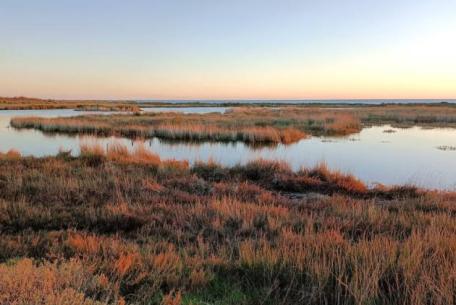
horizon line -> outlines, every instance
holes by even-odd
[[[110,97],[102,98],[92,98],[94,97],[86,98],[76,97],[72,98],[64,97],[66,98],[43,97],[16,95],[17,96],[0,96],[0,98],[13,99],[17,99],[21,98],[28,99],[56,100],[65,101],[76,101],[80,100],[95,101],[162,101],[360,101],[367,100],[371,101],[394,100],[414,100],[421,101],[430,100],[434,101],[439,100],[456,100],[456,97],[451,97],[443,98],[439,97],[425,98],[420,97],[418,98],[398,98],[394,97],[382,98],[142,98],[108,98]]]

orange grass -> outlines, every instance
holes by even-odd
[[[82,263],[75,260],[71,260],[62,264],[48,263],[41,264],[35,263],[31,259],[25,258],[10,264],[0,264],[0,304],[34,304],[53,305],[72,304],[85,305],[122,304],[122,299],[109,301],[97,301],[87,296],[90,290],[95,289],[101,293],[104,289],[101,277],[92,275],[89,270],[85,269]]]
[[[0,151],[0,159],[20,159],[21,157],[21,153],[18,151],[14,149],[12,149],[5,153],[1,153]]]
[[[147,113],[131,115],[89,116],[66,118],[39,118],[35,117],[17,118],[12,119],[11,125],[16,128],[32,128],[51,133],[58,132],[70,134],[84,134],[108,136],[116,135],[133,138],[149,138],[156,137],[171,140],[202,141],[222,141],[226,142],[241,141],[252,144],[282,143],[287,144],[293,143],[305,138],[309,135],[328,135],[337,136],[357,133],[365,126],[376,124],[389,124],[406,127],[418,125],[423,126],[439,126],[456,127],[456,107],[445,105],[384,105],[378,106],[339,107],[334,108],[310,106],[306,107],[290,106],[277,108],[265,107],[237,107],[224,114],[215,113],[205,114],[157,113]]]
[[[114,118],[112,123],[104,119],[100,122],[96,121],[101,118],[93,116],[89,118],[62,118],[50,119],[34,117],[27,117],[15,118],[11,121],[11,125],[16,128],[33,128],[41,130],[45,132],[58,132],[74,134],[109,135],[118,135],[133,138],[147,138],[156,137],[171,140],[209,141],[221,141],[225,142],[240,141],[248,143],[283,143],[287,144],[292,143],[307,137],[306,133],[294,128],[285,128],[281,129],[272,127],[225,127],[202,124],[197,122],[193,123],[159,123],[151,122],[150,125],[144,122],[139,125],[133,125],[127,122],[116,124]],[[88,123],[84,121],[92,119],[95,121]],[[121,120],[128,119],[125,115]],[[135,116],[142,118],[147,116]]]
[[[105,148],[94,139],[90,140],[86,140],[81,143],[80,148],[81,158],[98,159],[101,163],[103,159],[106,159],[112,161],[123,163],[132,163],[156,166],[163,165],[171,165],[177,167],[181,166],[181,167],[185,168],[189,165],[187,161],[167,160],[161,160],[159,156],[146,148],[142,142],[135,143],[133,150],[129,151],[128,147],[118,142],[108,143]]]
[[[44,99],[21,97],[0,97],[0,110],[15,110],[38,109],[75,109],[81,111],[120,111],[135,112],[140,111],[140,107],[136,103],[124,101],[120,102],[120,101],[73,100],[60,100]]]
[[[405,186],[368,188],[355,177],[330,170],[323,164],[293,173],[286,163],[258,160],[245,165],[223,167],[214,163],[199,163],[189,167],[168,167],[143,148],[129,150],[119,144],[106,148],[93,143],[81,147],[81,157],[61,156],[56,157],[0,159],[0,304],[123,304],[285,304],[414,304],[451,304],[455,302],[456,253],[456,194],[423,190]]]

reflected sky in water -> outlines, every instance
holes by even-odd
[[[172,143],[154,138],[145,142],[145,146],[164,158],[186,159],[191,162],[213,160],[226,165],[241,164],[257,158],[281,160],[287,161],[295,170],[303,166],[312,166],[320,162],[325,162],[332,168],[351,173],[369,183],[400,184],[410,183],[429,188],[456,189],[456,151],[438,151],[437,146],[456,146],[456,129],[425,129],[417,127],[405,129],[392,128],[388,126],[377,126],[364,129],[358,134],[342,138],[326,138],[314,137],[289,145],[255,148],[243,143]],[[60,149],[71,150],[73,154],[79,154],[79,143],[89,141],[84,136],[46,135],[36,130],[16,130],[8,126],[10,119],[15,116],[44,116],[48,117],[81,115],[89,112],[76,112],[72,110],[30,110],[26,111],[0,111],[0,152],[15,148],[25,155],[43,156],[56,154]],[[111,137],[98,140],[104,145],[118,141],[122,142],[132,148],[135,144],[132,140]],[[179,111],[192,112],[192,108],[184,108]],[[396,131],[391,133],[383,132],[390,129]],[[202,111],[199,107],[195,112]]]

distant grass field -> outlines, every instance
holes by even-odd
[[[57,109],[74,109],[82,111],[124,111],[133,112],[140,111],[140,107],[136,103],[125,101],[126,102],[114,101],[80,100],[60,100],[42,99],[22,97],[16,97],[12,98],[0,97],[0,110],[34,110]]]
[[[243,166],[223,167],[213,163],[200,163],[190,166],[185,162],[163,160],[141,147],[132,152],[122,145],[112,145],[106,150],[99,145],[81,146],[82,156],[74,158],[64,151],[55,157],[41,158],[23,157],[16,151],[0,154],[0,304],[221,304],[414,304],[454,304],[456,294],[456,216],[455,194],[423,190],[410,186],[386,187],[381,185],[371,188],[352,176],[330,170],[323,165],[294,172],[284,163],[257,160]]]

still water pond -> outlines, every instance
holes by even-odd
[[[191,162],[213,160],[225,165],[241,164],[257,158],[261,158],[287,161],[295,169],[304,166],[312,166],[320,162],[325,162],[332,168],[351,173],[369,183],[400,184],[412,183],[423,187],[456,190],[456,151],[450,149],[456,146],[456,129],[425,129],[417,127],[406,129],[399,129],[388,126],[377,126],[364,129],[358,134],[343,138],[326,138],[314,137],[289,145],[280,145],[273,147],[254,148],[242,143],[171,143],[157,139],[146,140],[146,146],[163,158],[185,159]],[[25,155],[43,156],[56,154],[60,149],[71,150],[73,154],[79,154],[79,144],[87,142],[87,138],[82,136],[46,135],[39,131],[31,130],[19,130],[9,127],[9,120],[15,116],[42,116],[49,117],[82,115],[91,113],[69,110],[30,110],[26,111],[0,111],[0,152],[15,148]],[[98,139],[103,145],[121,141],[132,148],[136,144],[128,139],[111,137]],[[197,112],[202,109],[180,108],[179,111],[188,112]],[[441,150],[436,147],[447,147],[447,150]]]

